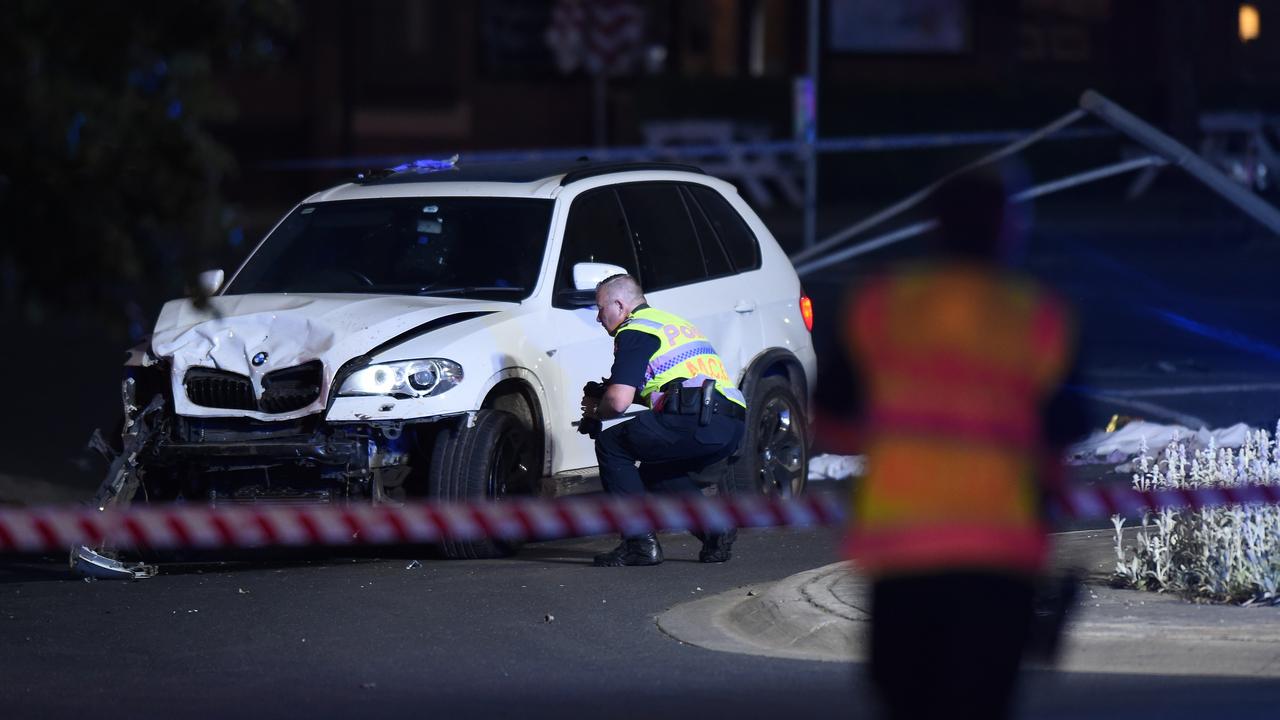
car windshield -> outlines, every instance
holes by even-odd
[[[340,201],[302,205],[286,218],[251,257],[228,288],[227,294],[272,293],[367,293],[475,297],[515,301],[529,296],[538,277],[548,237],[552,200],[490,197],[444,197],[436,198],[394,198]]]

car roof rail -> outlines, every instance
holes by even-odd
[[[561,186],[592,177],[619,172],[641,171],[650,170],[687,172],[699,174],[706,174],[701,168],[695,165],[669,162],[617,162],[594,164],[567,172],[560,181]]]

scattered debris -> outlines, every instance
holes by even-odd
[[[72,550],[70,557],[70,567],[87,579],[124,579],[133,580],[153,577],[157,570],[156,566],[139,563],[127,565],[103,552],[99,553],[85,546],[81,546]]]
[[[411,562],[406,565],[405,569],[410,570],[420,568],[422,565],[420,561],[416,560],[412,560]]]
[[[845,456],[829,454],[821,454],[810,459],[808,479],[812,481],[831,480],[842,480],[863,475],[865,471],[865,458],[861,456]]]

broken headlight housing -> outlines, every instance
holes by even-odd
[[[450,360],[437,358],[373,364],[357,370],[344,380],[337,396],[390,396],[400,398],[427,397],[437,395],[459,384],[463,379],[463,370],[459,364]]]

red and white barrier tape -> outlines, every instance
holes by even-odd
[[[1280,503],[1280,485],[1238,485],[1141,491],[1128,487],[1108,487],[1074,488],[1054,498],[1052,509],[1060,516],[1072,519],[1102,519],[1117,515],[1133,514],[1147,509],[1168,508],[1199,508],[1233,504],[1264,503],[1271,504]]]
[[[757,496],[600,496],[555,500],[522,499],[496,503],[420,503],[401,506],[255,505],[214,508],[190,505],[135,506],[126,510],[103,512],[87,508],[0,508],[0,553],[33,553],[65,550],[75,546],[143,547],[160,550],[437,543],[442,540],[541,540],[617,533],[638,534],[653,530],[723,530],[732,527],[810,527],[843,523],[846,500],[837,494],[815,493],[792,499]],[[1142,492],[1128,488],[1076,488],[1055,505],[1060,515],[1075,519],[1098,519],[1160,507],[1198,507],[1242,503],[1280,503],[1280,486],[1251,485]]]
[[[558,500],[519,499],[498,503],[415,503],[402,506],[252,505],[215,508],[188,505],[136,506],[120,511],[56,507],[0,510],[0,552],[45,552],[83,545],[175,549],[254,548],[276,546],[390,545],[478,539],[539,540],[618,533],[639,534],[653,530],[723,530],[732,527],[809,527],[839,523],[843,517],[843,500],[831,494],[810,494],[790,501],[760,496],[698,497],[651,495],[631,497],[607,496]]]

